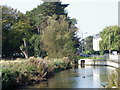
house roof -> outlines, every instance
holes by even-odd
[[[93,34],[93,39],[100,38],[100,34],[99,33],[94,35]]]

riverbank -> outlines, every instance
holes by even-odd
[[[120,68],[118,68],[114,71],[113,71],[109,77],[108,82],[108,86],[107,84],[106,88],[120,88],[120,77],[119,79],[120,75]]]
[[[20,59],[12,61],[3,61],[3,59],[0,63],[1,65],[2,63],[2,88],[7,88],[5,89],[12,87],[28,85],[31,85],[37,83],[41,83],[39,82],[47,80],[50,76],[54,75],[54,73],[71,68],[71,61],[66,57],[65,57],[61,59],[51,59],[45,60],[47,59],[37,58],[32,57],[28,59]]]

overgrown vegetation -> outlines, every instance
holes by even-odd
[[[113,73],[109,76],[107,88],[112,88],[117,87],[115,88],[120,88],[120,77],[119,79],[120,73],[120,68],[117,68],[116,71],[112,72]]]
[[[25,60],[21,60],[9,61],[11,62],[7,61],[2,61],[0,62],[2,65],[2,80],[3,88],[14,87],[18,85],[30,85],[34,83],[37,83],[41,81],[45,80],[55,73],[56,72],[70,68],[71,68],[71,64],[70,60],[66,57],[59,59],[53,59],[45,60],[47,59],[37,58],[32,57],[30,58]]]

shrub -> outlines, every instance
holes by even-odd
[[[109,75],[108,84],[107,88],[112,88],[113,86],[116,87],[120,88],[120,80],[119,75],[120,77],[120,68],[116,69],[116,71],[112,72],[110,76]]]
[[[14,86],[16,84],[16,80],[15,79],[17,76],[17,72],[14,72],[9,69],[3,69],[2,72],[2,82],[3,86],[2,84],[3,88],[11,87],[9,86]]]

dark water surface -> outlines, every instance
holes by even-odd
[[[78,68],[76,68],[72,69],[59,72],[55,74],[56,75],[52,77],[47,81],[39,83],[41,84],[36,84],[33,86],[29,86],[26,88],[102,88],[104,84],[105,86],[106,84],[108,79],[108,75],[113,71],[116,69],[115,68],[104,66],[85,66],[85,68],[81,68],[79,65]]]

